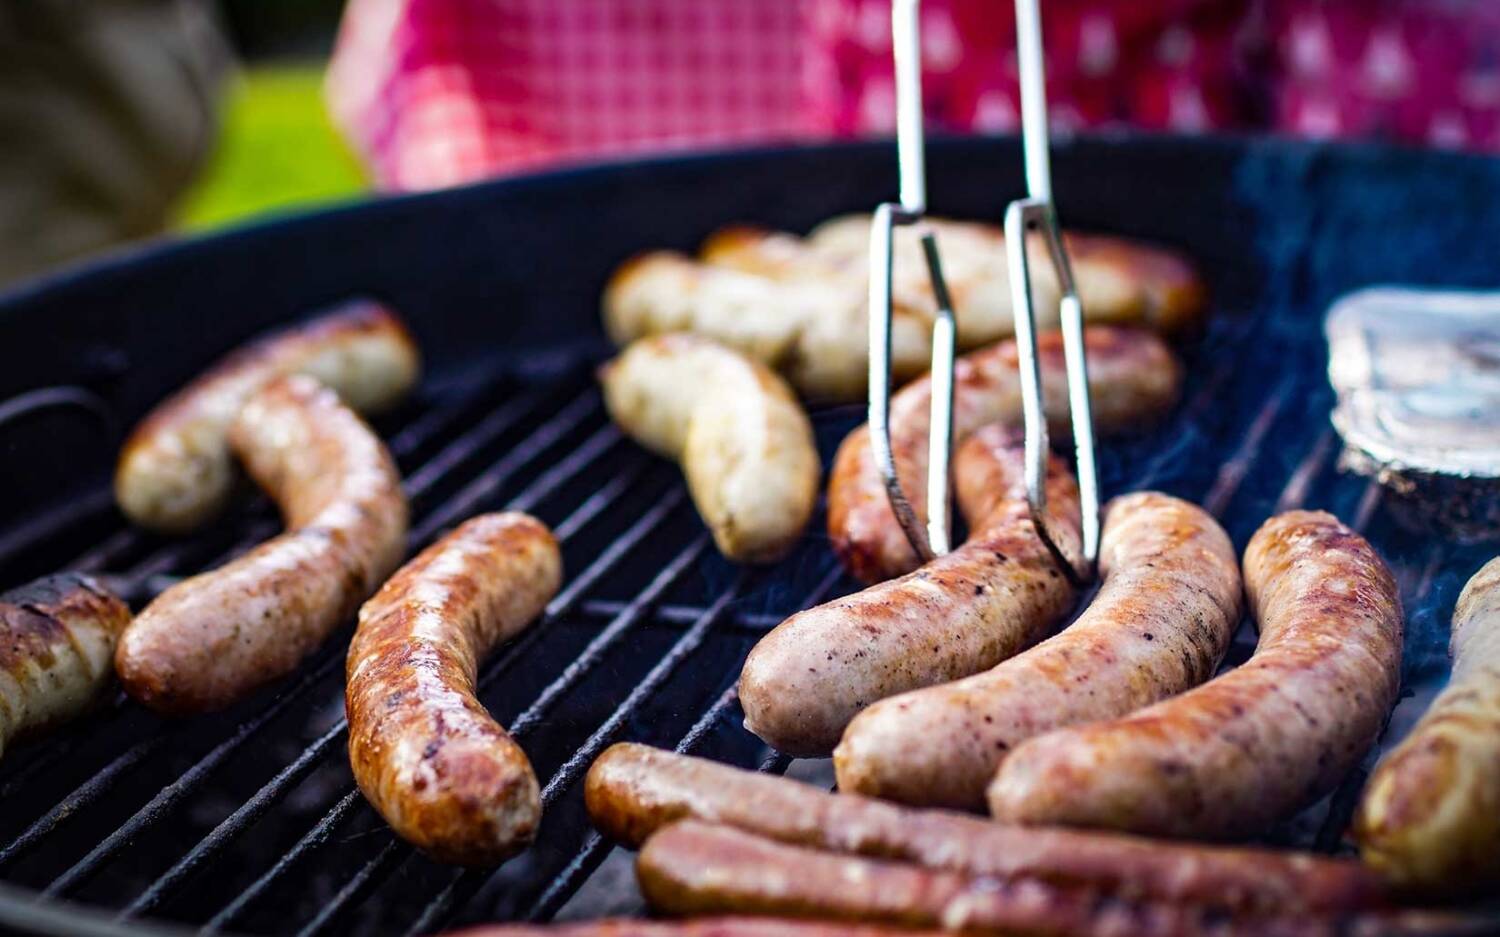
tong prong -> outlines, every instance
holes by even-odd
[[[1029,509],[1039,538],[1076,586],[1093,580],[1100,539],[1099,494],[1086,357],[1083,340],[1082,307],[1051,203],[1047,199],[1029,198],[1011,202],[1005,216],[1006,249],[1010,268],[1024,425],[1025,479]],[[1081,557],[1071,557],[1063,547],[1047,508],[1046,473],[1050,444],[1038,358],[1035,312],[1028,242],[1033,231],[1042,236],[1063,294],[1060,309],[1068,387],[1068,399],[1080,494]]]
[[[898,473],[891,442],[890,418],[893,302],[894,228],[922,223],[922,216],[894,203],[882,203],[873,217],[870,255],[869,404],[868,417],[872,448],[894,515],[922,563],[951,551],[949,468],[951,456],[953,392],[956,340],[956,321],[933,230],[922,225],[919,235],[937,310],[932,329],[931,389],[927,494],[928,521],[925,527],[905,492]]]
[[[926,206],[923,115],[921,94],[919,0],[894,0],[892,7],[892,33],[897,99],[897,139],[900,203],[884,203],[876,208],[871,231],[869,307],[869,423],[872,449],[894,514],[917,555],[924,563],[951,550],[949,471],[952,442],[953,374],[955,363],[956,321],[939,254],[935,232],[923,223]],[[927,491],[928,521],[925,528],[902,487],[892,450],[890,430],[892,299],[895,227],[917,225],[930,284],[937,308],[932,330],[931,397]]]

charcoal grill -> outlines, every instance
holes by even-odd
[[[6,753],[0,771],[0,926],[48,934],[244,933],[419,933],[477,920],[536,920],[632,905],[633,895],[584,817],[579,779],[605,744],[629,738],[776,772],[789,765],[743,730],[731,687],[749,645],[789,612],[854,587],[838,573],[818,517],[796,553],[768,571],[740,571],[715,554],[674,469],[620,437],[603,412],[591,369],[608,352],[598,328],[598,297],[609,270],[643,247],[691,248],[715,226],[736,219],[802,231],[836,212],[867,209],[897,184],[888,143],[743,152],[573,170],[343,208],[118,256],[0,299],[0,460],[7,483],[0,520],[0,587],[69,566],[116,576],[137,605],[178,576],[212,565],[277,529],[271,506],[248,496],[229,518],[189,540],[165,541],[124,526],[105,485],[121,429],[217,355],[258,331],[353,294],[378,295],[405,312],[425,349],[429,373],[415,401],[379,424],[402,466],[414,506],[414,546],[473,512],[509,506],[538,513],[563,538],[567,581],[541,621],[484,666],[484,700],[524,743],[542,780],[547,811],[537,846],[495,871],[464,871],[432,863],[395,839],[352,787],[342,720],[342,634],[292,677],[221,715],[168,723],[120,699],[68,731]],[[1187,249],[1207,272],[1214,298],[1212,328],[1188,350],[1188,396],[1171,421],[1152,435],[1102,447],[1099,470],[1106,495],[1148,485],[1199,501],[1216,512],[1240,547],[1268,513],[1298,504],[1329,509],[1366,532],[1397,571],[1409,619],[1405,698],[1383,745],[1400,736],[1445,674],[1446,624],[1457,590],[1497,545],[1456,546],[1401,531],[1383,508],[1380,489],[1338,472],[1319,315],[1339,292],[1377,282],[1486,287],[1500,286],[1500,164],[1456,155],[1262,141],[1084,138],[1056,148],[1055,169],[1070,224],[1152,239]],[[1023,185],[1017,142],[967,139],[931,145],[934,212],[995,219]],[[1335,851],[1371,757],[1332,797],[1266,834],[1269,841]],[[814,421],[825,458],[863,411],[852,407],[818,410]],[[1244,628],[1231,659],[1243,659],[1254,639]]]

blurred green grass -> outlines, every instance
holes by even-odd
[[[255,65],[243,72],[226,96],[221,138],[204,171],[185,196],[177,212],[178,228],[188,231],[211,229],[259,214],[350,198],[369,187],[357,160],[334,129],[326,113],[321,91],[322,63]]]

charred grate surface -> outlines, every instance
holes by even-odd
[[[106,911],[118,932],[144,932],[173,924],[204,933],[424,933],[467,921],[550,918],[594,875],[612,848],[589,829],[579,783],[593,757],[614,740],[633,739],[775,772],[788,764],[744,730],[732,683],[753,640],[792,611],[855,587],[836,568],[818,515],[796,553],[770,570],[738,570],[714,553],[675,468],[642,452],[611,426],[590,376],[591,356],[582,351],[544,370],[498,367],[482,377],[447,382],[381,426],[403,470],[415,511],[410,546],[415,551],[473,512],[510,508],[531,511],[553,526],[563,544],[567,580],[541,620],[482,667],[482,699],[526,747],[542,782],[547,810],[537,846],[496,870],[465,870],[434,864],[393,836],[356,791],[347,767],[342,701],[344,632],[291,678],[226,713],[182,722],[163,721],[119,698],[72,729],[7,754],[0,766],[0,879],[39,895],[38,910],[73,902]],[[1444,673],[1445,625],[1459,586],[1490,552],[1413,537],[1390,525],[1376,487],[1338,473],[1320,350],[1266,328],[1267,316],[1225,314],[1189,355],[1188,395],[1169,424],[1146,437],[1105,445],[1100,468],[1108,494],[1149,486],[1199,501],[1218,515],[1240,547],[1268,513],[1297,506],[1327,508],[1369,535],[1398,572],[1410,621],[1406,672],[1415,691],[1398,707],[1386,744],[1408,726]],[[37,555],[108,576],[139,605],[176,578],[219,563],[278,529],[269,504],[253,500],[216,528],[186,541],[162,541],[122,526],[104,492],[0,536],[0,586],[28,577]],[[1336,851],[1367,763],[1333,796],[1268,834],[1269,841]],[[860,407],[818,411],[814,420],[825,459],[861,415]],[[1249,344],[1284,366],[1273,375],[1224,365]],[[1254,645],[1247,625],[1230,656],[1241,661]]]

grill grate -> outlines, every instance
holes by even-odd
[[[633,738],[774,772],[789,765],[743,730],[732,684],[744,654],[759,634],[792,611],[854,586],[840,575],[816,519],[796,554],[772,570],[738,570],[716,556],[674,468],[644,454],[609,423],[582,352],[542,372],[498,368],[495,376],[451,383],[383,426],[414,506],[413,551],[471,513],[507,506],[536,513],[553,526],[563,546],[568,575],[544,617],[482,667],[482,698],[528,750],[542,780],[547,811],[537,847],[496,870],[461,870],[434,864],[391,835],[355,789],[347,767],[342,707],[343,633],[287,682],[223,714],[184,722],[165,722],[117,698],[93,719],[0,761],[0,878],[39,893],[45,902],[73,901],[110,910],[121,933],[177,922],[205,933],[420,933],[483,918],[547,919],[557,912],[606,859],[611,848],[586,823],[579,782],[594,756],[616,739]],[[1199,501],[1220,517],[1240,547],[1268,512],[1300,505],[1329,508],[1367,533],[1397,569],[1411,620],[1407,675],[1420,691],[1398,709],[1395,722],[1404,726],[1423,703],[1420,689],[1441,673],[1441,637],[1455,589],[1485,554],[1403,536],[1381,512],[1380,488],[1337,473],[1320,360],[1268,326],[1269,318],[1235,314],[1221,319],[1190,356],[1189,397],[1169,424],[1151,436],[1105,447],[1100,464],[1106,493],[1153,486]],[[138,604],[180,576],[218,563],[276,531],[275,515],[264,500],[245,506],[230,521],[189,541],[165,542],[120,526],[106,497],[95,495],[8,536],[0,565],[40,547],[113,579]],[[1328,799],[1268,834],[1269,841],[1336,850],[1368,763]],[[1250,342],[1287,361],[1278,380],[1221,365]],[[852,406],[814,414],[819,443],[826,457],[861,414]],[[1244,627],[1229,658],[1241,661],[1254,645],[1253,631]]]

